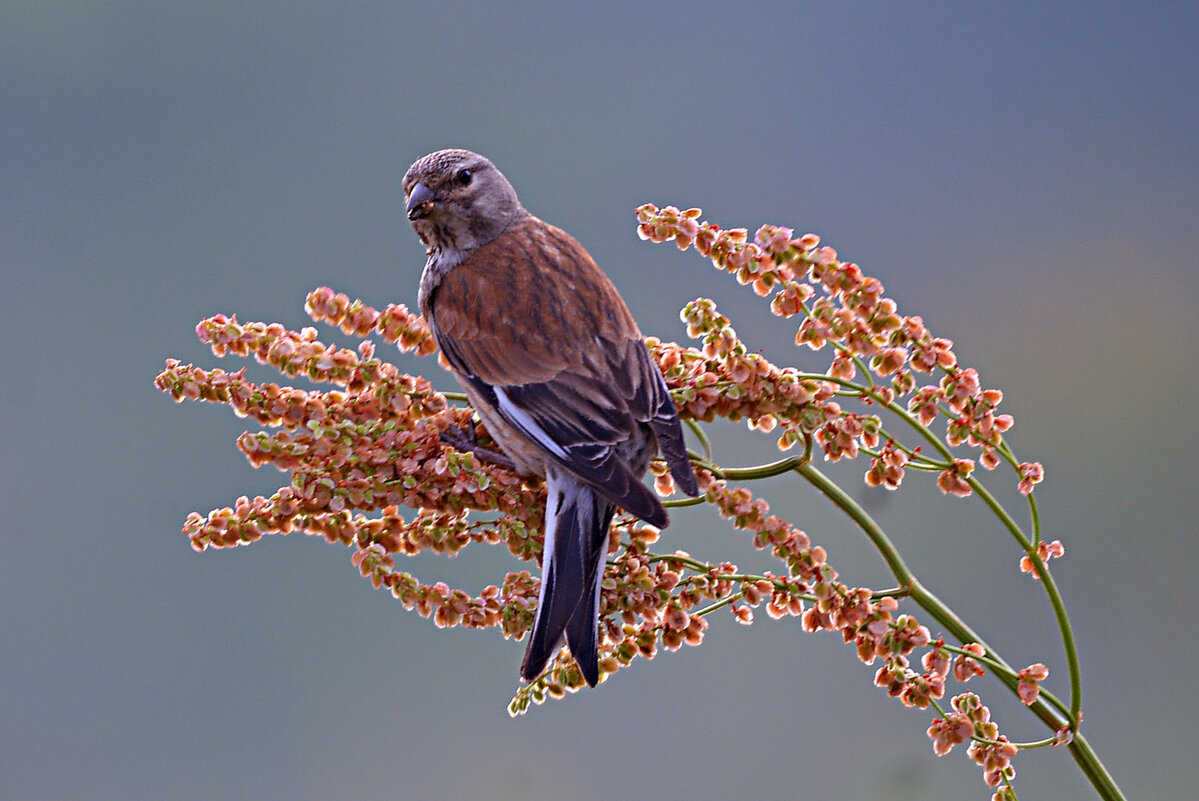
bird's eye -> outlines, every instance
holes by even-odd
[[[454,180],[459,184],[463,186],[466,186],[470,184],[472,179],[472,172],[468,169],[463,169],[457,173]]]

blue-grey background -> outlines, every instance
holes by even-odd
[[[1130,798],[1184,798],[1194,789],[1195,460],[1199,77],[1194,4],[591,3],[37,2],[0,4],[0,797],[5,799],[648,798],[952,799],[990,795],[961,749],[938,761],[924,733],[929,716],[887,699],[837,637],[804,635],[793,620],[740,627],[719,615],[702,647],[639,663],[602,687],[508,719],[522,645],[495,634],[437,630],[355,576],[346,551],[298,535],[198,556],[178,532],[184,516],[279,486],[280,473],[251,470],[232,444],[244,425],[224,408],[173,404],[151,385],[166,356],[213,365],[191,329],[213,312],[304,326],[304,293],[324,283],[377,304],[413,300],[423,253],[400,212],[400,176],[413,158],[446,145],[483,150],[510,176],[530,210],[574,232],[611,274],[647,332],[680,339],[677,308],[700,293],[716,297],[752,346],[785,363],[819,364],[788,345],[793,330],[697,257],[636,240],[631,210],[644,201],[698,206],[723,226],[776,222],[815,232],[874,276],[1006,394],[1018,454],[1046,463],[1041,502],[1047,536],[1067,542],[1056,572],[1073,616],[1085,671],[1086,732]],[[887,528],[921,577],[1018,665],[1044,660],[1063,695],[1065,670],[1043,596],[1016,568],[1019,553],[974,500],[945,499],[917,479],[894,496],[859,488],[860,464],[839,472]],[[850,583],[887,582],[859,535],[808,488],[783,480],[768,487],[776,509],[809,530]],[[1017,759],[1021,798],[1086,799],[1091,793],[1065,751],[1044,749]],[[677,515],[661,547],[765,566],[708,511]],[[420,559],[418,573],[475,591],[515,565],[505,553],[470,549],[456,560]],[[1006,733],[1023,740],[1047,733],[992,685],[978,684]],[[772,457],[769,441],[741,447],[722,429],[728,463]]]

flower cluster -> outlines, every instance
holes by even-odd
[[[438,627],[462,626],[468,628],[500,627],[505,637],[521,638],[529,629],[537,596],[537,582],[528,571],[509,572],[500,586],[488,585],[476,598],[461,590],[453,589],[443,582],[424,584],[412,574],[395,569],[394,559],[382,544],[377,543],[358,549],[351,559],[363,577],[368,578],[375,588],[387,589],[408,610],[413,610],[425,618],[432,617]]]
[[[344,332],[361,338],[376,332],[385,342],[397,344],[402,352],[412,351],[420,355],[428,355],[435,351],[436,345],[426,322],[420,315],[414,314],[403,304],[392,304],[380,312],[358,300],[351,301],[348,296],[322,286],[309,294],[304,308],[315,321],[323,321],[337,326]]]
[[[332,389],[310,390],[248,380],[243,370],[206,369],[170,359],[155,383],[175,399],[222,403],[266,429],[241,434],[236,444],[253,466],[271,465],[290,474],[290,481],[269,497],[240,498],[231,506],[189,515],[182,529],[197,550],[247,545],[266,535],[300,531],[352,549],[351,562],[362,576],[438,626],[495,627],[507,637],[522,638],[531,626],[539,583],[529,570],[514,571],[476,593],[422,580],[397,567],[397,557],[429,552],[453,555],[472,543],[502,546],[526,562],[540,559],[545,501],[541,484],[447,446],[444,433],[469,429],[488,448],[487,432],[466,407],[454,406],[423,377],[409,375],[377,357],[371,337],[423,356],[437,350],[426,322],[401,304],[377,309],[324,287],[306,298],[308,315],[363,340],[354,350],[320,342],[315,331],[215,315],[195,329],[216,356],[240,355]],[[1020,492],[1029,495],[1045,475],[1040,463],[1016,461],[1003,438],[1013,419],[997,412],[1003,393],[983,387],[976,370],[960,365],[949,340],[932,336],[919,317],[900,315],[880,284],[810,234],[796,236],[791,229],[765,225],[754,234],[699,221],[700,211],[644,206],[637,210],[641,237],[696,250],[766,299],[773,315],[799,319],[796,346],[831,352],[831,362],[819,372],[775,364],[747,347],[713,301],[699,297],[680,312],[697,347],[646,339],[684,421],[745,420],[751,430],[772,434],[784,452],[800,444],[804,453],[779,462],[787,469],[804,464],[816,447],[829,461],[869,456],[866,484],[897,489],[909,469],[934,472],[941,491],[962,497],[976,492],[975,465],[991,470],[1006,461],[1018,475]],[[899,605],[913,585],[879,593],[842,582],[821,548],[708,456],[695,466],[703,501],[782,565],[780,571],[749,575],[731,561],[707,562],[681,552],[654,554],[657,530],[622,513],[615,519],[600,597],[600,668],[611,676],[635,659],[702,643],[711,613],[724,608],[746,625],[763,605],[769,618],[797,617],[805,631],[836,631],[865,664],[879,663],[874,682],[907,706],[940,709],[948,680],[966,681],[998,663],[979,644],[947,645]],[[928,730],[938,755],[967,740],[991,787],[1011,780],[1014,746],[1001,736],[976,696],[966,692]],[[513,714],[586,685],[568,651],[562,651],[540,677],[518,691],[509,708]],[[1036,705],[1049,670],[1036,662],[1012,677],[1025,704]],[[885,413],[922,438],[914,448],[883,427]],[[675,489],[665,464],[654,462],[655,487],[665,496]],[[1040,564],[1062,553],[1061,543],[1036,540]],[[1026,554],[1020,568],[1037,576],[1036,560]],[[943,439],[929,427],[943,420]]]
[[[806,534],[783,519],[771,514],[767,500],[755,498],[746,487],[732,488],[703,469],[697,473],[708,498],[737,529],[753,532],[755,548],[769,550],[788,565],[788,580],[768,574],[742,590],[742,596],[751,607],[771,593],[767,610],[772,618],[800,614],[805,631],[827,630],[840,633],[844,641],[854,643],[859,660],[868,665],[881,658],[882,665],[875,674],[875,684],[908,706],[924,709],[943,696],[949,676],[962,683],[985,672],[976,658],[987,654],[979,643],[965,643],[952,663],[943,640],[932,641],[929,629],[911,615],[897,613],[899,602],[890,595],[877,596],[868,589],[852,588],[838,580],[837,573],[827,562],[824,548],[812,544]],[[947,753],[952,744],[974,737],[975,724],[968,718],[951,718],[948,723],[938,718],[928,732],[939,755]],[[1019,673],[1022,689],[1022,698],[1027,704],[1035,700],[1037,683],[1047,678],[1048,670],[1037,662]],[[975,714],[991,742],[999,736],[985,707]],[[1009,778],[1015,774],[1009,763],[1016,749],[1006,746],[996,752],[1006,756],[1002,771]],[[910,667],[912,652],[926,647],[920,673]],[[995,757],[983,748],[976,760],[991,767]]]
[[[795,236],[792,229],[769,225],[759,228],[751,241],[746,229],[725,229],[700,219],[700,210],[644,205],[637,209],[639,237],[656,242],[674,241],[680,249],[693,248],[761,296],[771,296],[770,311],[783,318],[802,315],[795,342],[817,351],[831,344],[835,355],[825,375],[780,372],[797,381],[827,379],[867,403],[891,407],[906,396],[906,411],[926,427],[939,416],[946,418],[946,442],[950,447],[965,444],[981,451],[977,460],[988,470],[998,466],[1005,451],[1002,434],[1012,426],[1012,416],[995,412],[1003,393],[982,387],[976,370],[959,365],[950,340],[932,336],[919,316],[901,316],[877,279],[865,275],[857,264],[842,261],[813,234]],[[803,433],[822,428],[817,440],[830,460],[857,456],[859,445],[873,454],[867,482],[895,489],[902,480],[909,459],[895,457],[895,448],[881,464],[876,446],[880,432],[869,416],[856,416],[827,401],[835,386],[818,380],[805,388],[818,390],[817,409],[780,417],[784,433],[779,445],[786,448],[803,438]],[[703,336],[705,356],[720,355],[737,363],[748,362],[743,371],[755,373],[754,357],[746,352],[726,318],[716,314],[713,303],[701,299],[689,304],[682,314],[692,336]],[[969,495],[972,491],[968,478],[975,460],[953,458],[945,450],[939,485],[946,494]],[[1020,467],[1022,492],[1041,480],[1042,470]],[[917,386],[917,374],[942,373],[939,382]],[[852,384],[858,373],[866,374],[862,384]],[[719,391],[708,395],[714,403]]]
[[[759,354],[749,352],[725,316],[719,313],[711,300],[700,299],[687,304],[681,314],[691,336],[702,339],[702,350],[688,349],[674,343],[665,343],[651,337],[647,341],[652,354],[661,367],[682,416],[687,419],[709,421],[719,417],[736,421],[744,418],[752,429],[770,432],[781,423],[778,446],[787,450],[840,412],[831,401],[836,388],[834,384],[803,374],[795,368],[780,368]]]
[[[968,692],[952,698],[951,705],[954,711],[941,718],[935,719],[927,731],[934,744],[934,751],[939,755],[945,755],[955,745],[973,737],[968,753],[973,760],[983,767],[985,780],[990,787],[997,787],[1001,782],[1008,783],[1014,776],[1014,770],[1010,764],[1017,752],[1016,746],[998,732],[997,726],[991,719],[989,710],[974,693]]]

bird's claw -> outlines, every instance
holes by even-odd
[[[447,429],[440,434],[440,441],[451,446],[459,451],[472,454],[483,461],[492,463],[515,471],[515,462],[503,453],[483,448],[478,445],[478,436],[474,425],[469,423],[462,428],[453,428]]]

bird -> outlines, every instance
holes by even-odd
[[[402,182],[407,219],[426,248],[427,259],[419,282],[418,305],[446,362],[501,453],[481,449],[471,435],[447,433],[442,440],[518,471],[523,477],[544,477],[547,495],[541,581],[533,624],[521,668],[521,678],[532,683],[565,642],[588,686],[599,682],[599,604],[611,522],[618,507],[661,529],[670,519],[659,498],[642,481],[652,456],[661,453],[678,488],[694,498],[699,492],[675,404],[632,316],[614,285],[575,237],[527,212],[507,178],[485,157],[465,149],[445,149],[415,160]]]

